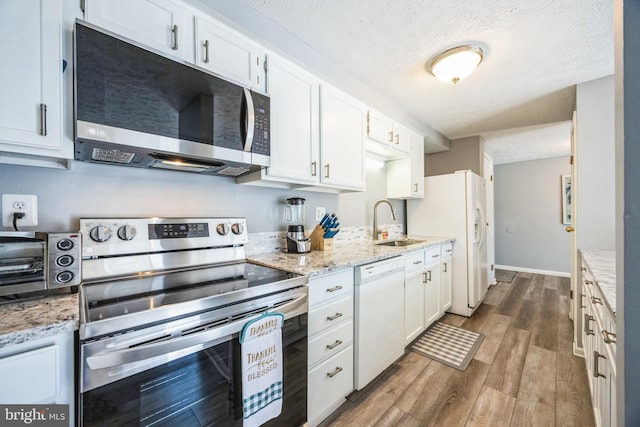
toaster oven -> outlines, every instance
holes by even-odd
[[[29,234],[17,233],[0,234],[0,296],[12,295],[80,285],[81,279],[80,232],[38,232]]]

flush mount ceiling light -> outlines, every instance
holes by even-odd
[[[431,73],[441,81],[449,83],[457,83],[458,81],[467,77],[473,72],[482,61],[484,52],[480,47],[471,45],[463,45],[445,51],[435,56],[429,68]]]

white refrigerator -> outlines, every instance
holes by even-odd
[[[458,315],[471,316],[483,300],[488,289],[487,272],[487,263],[485,201],[485,179],[470,171],[466,170],[444,175],[431,176],[424,178],[424,200],[407,200],[407,231],[409,235],[426,236],[448,236],[456,238],[453,246],[452,263],[453,301],[449,311]]]

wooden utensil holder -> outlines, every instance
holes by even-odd
[[[329,251],[333,249],[333,239],[329,238],[327,239],[323,237],[325,231],[320,225],[316,225],[310,236],[311,242],[311,250]]]

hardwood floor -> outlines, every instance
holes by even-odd
[[[351,394],[341,408],[321,425],[325,427],[356,426],[496,426],[574,426],[587,427],[594,426],[586,369],[583,359],[572,355],[572,324],[568,317],[570,307],[568,278],[524,273],[518,273],[512,283],[499,282],[490,289],[484,301],[471,319],[447,313],[440,321],[485,334],[485,338],[466,371],[462,372],[434,361],[410,351],[363,390]]]

